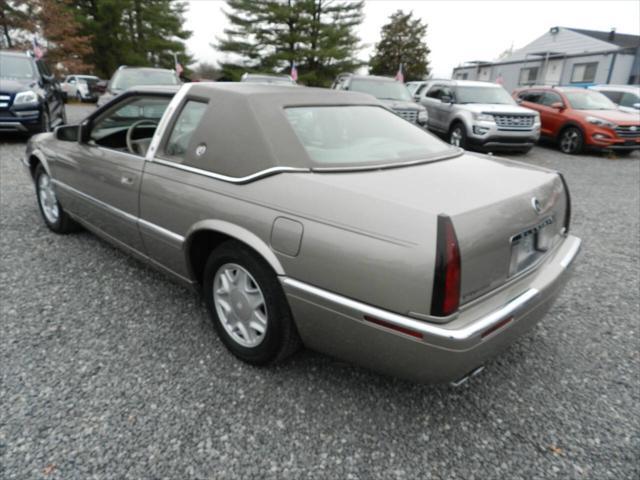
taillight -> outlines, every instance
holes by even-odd
[[[431,314],[435,316],[449,316],[459,308],[461,272],[459,245],[453,225],[449,216],[442,214],[438,216],[437,229],[437,236],[436,259],[431,310]]]
[[[564,233],[568,235],[571,217],[571,199],[569,190],[565,179],[562,173],[558,173],[559,176],[562,182],[566,198],[566,206],[564,222],[563,227],[564,225]]]

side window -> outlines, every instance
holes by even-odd
[[[627,92],[625,92],[622,96],[619,102],[615,102],[622,106],[627,107],[629,107],[638,108],[633,106],[636,105],[640,102],[640,97],[637,95],[633,93]]]
[[[519,98],[524,101],[534,103],[541,104],[542,102],[543,92],[530,91],[526,91],[519,94]]]
[[[192,136],[199,124],[207,108],[208,104],[201,101],[188,100],[185,104],[177,118],[165,147],[164,152],[167,156],[176,158],[177,161],[182,161],[187,151]]]
[[[95,144],[108,148],[127,151],[126,134],[132,126],[136,125],[133,132],[131,132],[133,140],[151,139],[160,120],[171,99],[167,97],[147,96],[126,98],[96,120],[91,131],[90,138]]]
[[[561,97],[557,93],[551,92],[545,92],[540,102],[537,102],[546,106],[550,106],[553,104],[558,102],[563,103]]]
[[[426,96],[430,98],[437,99],[439,100],[441,98],[443,91],[443,87],[440,85],[433,85],[435,86],[431,87]]]

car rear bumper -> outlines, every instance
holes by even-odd
[[[435,324],[380,309],[283,276],[281,280],[301,337],[307,347],[332,355],[383,373],[419,382],[440,382],[460,379],[484,364],[486,360],[508,346],[542,319],[568,278],[568,270],[580,248],[581,240],[569,235],[550,255],[539,268],[514,284],[463,307],[456,318],[445,324]]]

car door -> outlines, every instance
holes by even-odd
[[[540,112],[541,122],[541,133],[547,136],[554,137],[558,134],[566,119],[564,113],[565,106],[561,96],[557,92],[547,91],[541,97],[538,111]],[[563,107],[557,107],[558,103]]]
[[[441,103],[441,98],[443,90],[443,85],[435,84],[430,86],[421,99],[420,103],[427,109],[428,115],[428,125],[429,129],[438,131],[443,129],[442,124],[442,119],[437,118],[442,113],[439,108]]]
[[[519,93],[517,97],[518,103],[522,106],[531,109],[540,113],[541,121],[541,134],[546,135],[550,135],[550,125],[545,125],[545,119],[543,116],[542,100],[544,96],[544,91],[538,90],[526,90]]]
[[[140,252],[145,252],[138,228],[138,199],[141,179],[144,166],[144,150],[138,151],[134,146],[150,140],[160,119],[170,100],[170,96],[157,95],[127,94],[116,104],[104,112],[100,112],[83,123],[81,130],[81,139],[57,159],[54,177],[68,199],[69,205],[64,207],[112,239]],[[128,133],[133,141],[131,150],[127,145]]]

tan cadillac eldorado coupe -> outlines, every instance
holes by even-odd
[[[67,126],[31,138],[24,161],[33,180],[44,223],[55,233],[67,233],[83,226],[180,281],[201,291],[221,340],[238,358],[253,364],[269,364],[286,358],[302,345],[385,373],[417,381],[463,381],[480,370],[486,360],[514,341],[543,317],[564,283],[582,241],[569,233],[570,199],[565,180],[557,172],[462,151],[394,114],[369,95],[330,90],[246,84],[190,84],[179,87],[146,87],[126,91],[75,126]]]

